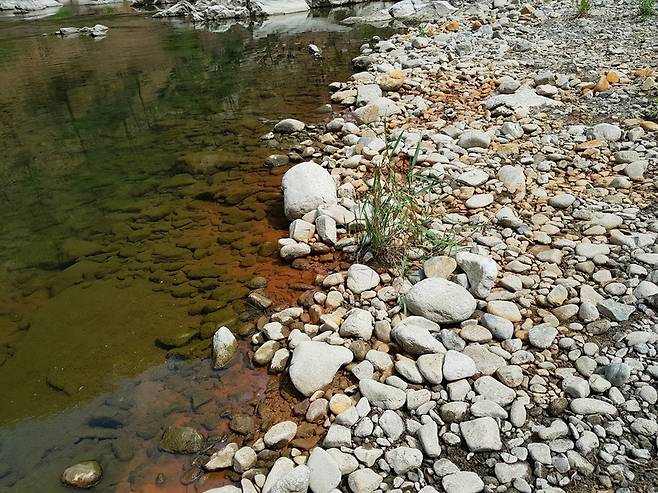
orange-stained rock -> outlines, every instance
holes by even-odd
[[[588,149],[595,148],[600,146],[604,143],[603,142],[602,140],[595,139],[593,140],[592,140],[576,144],[575,149],[577,151],[582,151]]]
[[[447,24],[446,23],[445,29],[448,31],[456,31],[459,29],[460,25],[459,21],[453,21]]]
[[[603,92],[608,90],[610,86],[610,84],[606,77],[601,77],[601,78],[595,86],[594,85],[593,91],[596,92]]]
[[[648,77],[652,75],[653,75],[653,70],[654,69],[646,67],[648,68],[640,68],[633,71],[634,75],[638,77]]]
[[[610,70],[606,75],[606,80],[611,84],[616,84],[620,82],[620,78],[618,74],[614,71]]]
[[[658,123],[651,121],[647,121],[640,122],[640,125],[643,129],[651,131],[658,131]]]

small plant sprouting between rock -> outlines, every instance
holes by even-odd
[[[408,258],[410,250],[420,247],[432,238],[429,226],[431,219],[431,207],[425,200],[426,193],[434,188],[438,182],[436,178],[420,174],[420,169],[417,164],[422,138],[418,143],[413,156],[407,163],[406,159],[396,156],[405,135],[402,131],[395,141],[391,143],[385,128],[385,148],[380,162],[374,166],[371,186],[358,207],[361,230],[357,235],[360,244],[359,257],[366,261],[373,260],[377,263],[388,266],[401,266]]]
[[[655,0],[639,0],[639,8],[640,16],[645,19],[650,17],[656,14],[656,9]]]
[[[592,5],[592,0],[577,0],[577,17],[587,17],[590,13]]]
[[[440,179],[426,172],[427,168],[418,166],[418,159],[421,148],[422,136],[416,146],[414,155],[409,159],[397,153],[405,134],[401,132],[391,144],[385,127],[385,147],[381,162],[374,166],[371,186],[359,205],[358,212],[360,230],[356,234],[359,241],[358,257],[365,262],[373,261],[378,264],[399,269],[409,265],[410,259],[421,259],[429,255],[440,253],[454,255],[459,247],[461,238],[458,231],[438,232],[430,227],[433,220],[432,210],[436,203],[431,204],[426,195],[439,184]]]

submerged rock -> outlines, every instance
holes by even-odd
[[[205,440],[203,436],[194,428],[185,426],[171,426],[165,430],[160,441],[159,448],[165,452],[186,454],[190,454],[198,452],[203,448]]]
[[[274,131],[280,133],[290,133],[302,131],[305,127],[304,123],[300,121],[295,119],[289,118],[290,119],[285,119],[277,123],[274,127]]]
[[[101,480],[102,474],[102,469],[98,461],[84,461],[71,466],[64,470],[61,477],[61,481],[66,485],[81,489],[88,489],[93,487]]]
[[[93,37],[103,37],[107,35],[109,28],[101,24],[97,24],[92,27],[87,27],[87,26],[79,28],[75,27],[63,27],[54,33],[63,37],[72,36],[77,36],[81,35]]]

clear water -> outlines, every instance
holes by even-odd
[[[244,304],[245,283],[257,274],[269,278],[267,294],[280,304],[295,296],[288,286],[313,280],[313,272],[291,270],[278,261],[273,246],[287,224],[281,214],[280,170],[267,170],[262,164],[267,155],[288,150],[286,145],[260,140],[276,120],[291,116],[311,123],[328,117],[320,108],[328,99],[327,83],[348,77],[351,59],[375,31],[366,27],[348,31],[331,21],[336,12],[268,21],[258,26],[215,26],[212,30],[196,28],[180,20],[160,21],[130,11],[124,4],[92,10],[66,6],[52,16],[29,21],[3,16],[0,25],[0,319],[0,491],[59,491],[59,475],[66,466],[81,460],[99,459],[106,473],[97,491],[195,491],[225,482],[223,474],[208,475],[186,487],[179,481],[194,459],[159,453],[156,446],[165,425],[188,422],[220,441],[228,439],[227,423],[233,412],[251,412],[250,403],[264,395],[268,374],[249,367],[246,343],[240,356],[228,370],[212,371],[208,360],[211,329],[221,322],[239,333],[249,333],[255,316]],[[43,37],[63,26],[93,25],[98,22],[111,27],[105,39]],[[306,53],[309,42],[323,47],[324,59],[317,62]],[[190,338],[182,347],[171,349],[162,343]]]

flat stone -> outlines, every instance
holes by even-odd
[[[465,130],[460,136],[458,140],[457,145],[466,149],[475,148],[473,147],[482,148],[489,148],[491,141],[491,136],[487,133],[480,130],[474,130]]]
[[[379,421],[379,425],[387,436],[394,442],[398,440],[401,437],[405,430],[404,423],[401,417],[395,412],[391,410],[386,410],[381,414]]]
[[[613,416],[617,416],[617,410],[615,406],[609,403],[593,398],[578,398],[570,401],[570,408],[574,413],[583,415],[598,414],[603,414]]]
[[[446,256],[436,256],[430,258],[423,263],[423,270],[427,278],[436,277],[447,279],[455,270],[457,266],[457,262],[454,258]]]
[[[353,293],[358,294],[376,287],[380,281],[380,277],[378,273],[366,265],[358,264],[352,264],[348,270],[347,277],[347,286]]]
[[[438,427],[435,421],[429,421],[421,426],[417,432],[417,437],[421,444],[425,456],[432,458],[438,457],[441,453],[441,447],[439,442]]]
[[[360,338],[367,341],[371,338],[374,326],[374,319],[371,313],[366,310],[358,308],[354,308],[349,313],[339,330],[340,335],[344,337]]]
[[[494,315],[501,317],[508,320],[512,322],[520,322],[522,319],[521,313],[515,303],[507,301],[490,301],[487,305],[487,312]]]
[[[419,449],[408,447],[400,447],[387,451],[385,455],[387,463],[389,464],[398,475],[402,475],[421,466],[423,458],[423,454]]]
[[[297,424],[291,421],[285,421],[276,424],[270,428],[263,438],[266,446],[271,449],[279,449],[285,447],[295,436],[297,432]]]
[[[352,493],[372,493],[379,488],[383,480],[381,476],[368,467],[363,469],[360,469],[353,472],[348,476],[348,486]]]
[[[439,325],[425,318],[417,316],[411,316],[400,321],[392,330],[391,335],[406,353],[421,355],[431,353],[440,353],[445,352],[445,348],[439,340],[432,336],[432,333],[438,333],[440,328]]]
[[[556,328],[549,326],[534,326],[529,329],[528,336],[529,341],[532,346],[542,349],[548,349],[553,343],[558,333]]]
[[[456,256],[456,261],[459,267],[466,273],[469,283],[469,290],[474,296],[486,299],[495,283],[498,271],[497,264],[492,258],[467,252],[459,252]]]
[[[485,485],[483,481],[476,473],[468,471],[460,471],[460,472],[449,474],[443,477],[441,483],[446,493],[478,493],[483,491]]]
[[[510,405],[516,397],[516,392],[490,376],[485,375],[477,379],[474,384],[475,391],[488,400],[495,402],[502,406]]]
[[[350,350],[342,346],[336,346],[318,341],[303,341],[296,346],[293,352],[289,372],[291,380],[296,389],[304,395],[309,396],[330,384],[340,367],[352,361],[353,355]]]
[[[401,389],[385,384],[380,383],[374,380],[370,380],[364,379],[359,382],[359,388],[361,393],[369,402],[372,406],[384,409],[396,410],[404,406],[406,402],[406,393]]]
[[[436,353],[434,354],[425,354],[418,357],[416,363],[419,371],[425,380],[431,385],[438,385],[442,383],[443,379],[443,367],[444,353]]]
[[[487,207],[494,202],[494,196],[488,192],[483,194],[476,194],[467,199],[464,205],[469,209],[475,209]]]
[[[269,493],[306,493],[308,489],[310,480],[310,471],[307,465],[299,465],[279,480],[269,491]]]
[[[610,299],[604,299],[597,304],[597,309],[603,316],[612,321],[621,322],[628,320],[635,311],[635,307],[631,305],[627,305]]]

